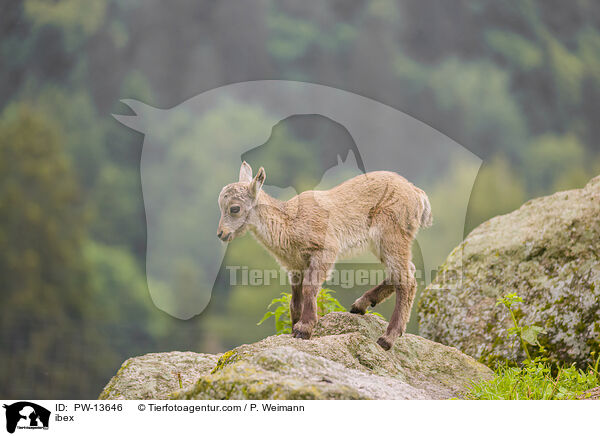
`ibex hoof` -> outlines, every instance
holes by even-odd
[[[353,304],[350,309],[350,313],[353,313],[363,315],[366,313],[366,309],[360,307],[355,304]]]
[[[299,325],[297,325],[293,327],[292,336],[295,338],[306,339],[310,339],[313,331],[305,326]]]
[[[377,344],[381,346],[383,349],[387,351],[392,347],[393,343],[389,341],[389,340],[382,336],[377,340]]]

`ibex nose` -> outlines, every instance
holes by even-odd
[[[217,234],[218,239],[219,237],[220,239],[223,233],[222,229],[221,232],[220,230]]]

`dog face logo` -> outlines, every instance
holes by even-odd
[[[17,428],[22,429],[48,429],[51,412],[43,407],[31,402],[22,401],[8,405],[4,405],[6,417],[6,428],[9,433],[14,433]]]
[[[205,92],[169,109],[158,109],[134,100],[121,100],[133,110],[134,115],[113,115],[122,124],[145,134],[140,165],[141,179],[147,227],[146,274],[151,298],[158,308],[179,319],[188,319],[201,313],[207,305],[218,277],[227,268],[223,263],[227,248],[215,235],[220,216],[217,200],[220,190],[238,176],[241,160],[247,160],[257,168],[264,165],[268,175],[264,187],[266,192],[288,197],[300,190],[328,187],[334,179],[376,170],[395,171],[428,192],[436,184],[452,184],[454,192],[451,207],[445,207],[445,198],[430,198],[436,219],[434,226],[416,237],[423,261],[424,281],[429,282],[431,272],[441,265],[447,254],[462,241],[467,207],[481,159],[441,133],[408,115],[381,103],[340,89],[303,82],[264,80],[231,84]],[[456,168],[460,168],[460,180],[448,180]],[[319,145],[309,152],[304,145],[311,142]],[[286,160],[290,154],[298,158],[293,164]],[[307,131],[315,134],[306,140]]]

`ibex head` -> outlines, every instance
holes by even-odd
[[[229,184],[222,189],[218,200],[221,213],[217,234],[220,239],[226,242],[230,242],[236,237],[244,234],[247,229],[248,216],[256,205],[258,200],[258,195],[264,183],[266,175],[263,167],[260,168],[254,178],[252,176],[252,168],[244,161],[241,165],[238,182]]]

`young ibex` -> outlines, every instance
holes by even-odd
[[[428,198],[424,192],[396,173],[384,171],[371,172],[357,176],[327,191],[306,191],[285,202],[273,198],[261,190],[266,177],[265,170],[261,167],[253,179],[251,167],[245,161],[240,168],[239,182],[224,186],[218,198],[221,215],[217,235],[221,240],[229,242],[249,229],[288,272],[292,288],[290,309],[294,337],[308,339],[317,320],[316,299],[319,290],[339,257],[369,248],[386,267],[387,279],[368,291],[353,303],[350,312],[364,314],[368,306],[375,306],[396,291],[396,304],[386,332],[377,342],[382,348],[389,350],[398,336],[404,333],[416,291],[415,268],[411,261],[411,245],[419,228],[431,226],[432,220],[431,208]]]

